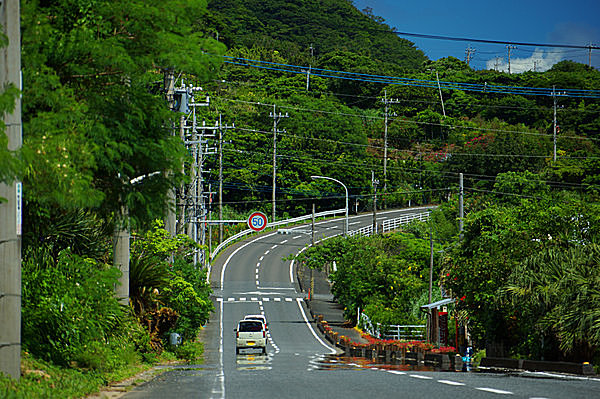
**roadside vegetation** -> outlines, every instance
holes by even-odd
[[[553,97],[443,89],[443,106],[437,86],[397,84],[287,73],[282,66],[291,65],[433,82],[437,70],[442,81],[515,87],[600,90],[600,71],[566,60],[546,71],[517,74],[472,70],[466,63],[451,57],[430,61],[409,41],[396,37],[382,19],[343,0],[321,1],[319,7],[306,1],[177,0],[150,2],[139,0],[63,0],[21,2],[23,89],[22,94],[23,148],[18,155],[8,150],[4,134],[0,134],[0,180],[24,182],[22,255],[24,379],[20,385],[0,377],[0,397],[81,396],[160,361],[177,358],[197,362],[203,347],[195,338],[212,311],[205,270],[193,263],[193,251],[207,251],[183,235],[173,237],[163,229],[170,188],[189,182],[181,167],[190,164],[190,155],[172,130],[181,115],[168,110],[162,86],[165,73],[172,69],[181,83],[202,86],[211,106],[198,108],[197,118],[211,124],[219,118],[237,128],[226,130],[223,144],[224,218],[243,219],[251,209],[271,214],[273,111],[289,115],[280,121],[277,137],[277,219],[308,214],[314,202],[318,211],[345,207],[340,187],[328,181],[310,179],[315,174],[342,180],[350,191],[350,206],[360,212],[372,210],[372,170],[379,181],[379,206],[392,207],[439,204],[430,221],[379,237],[328,240],[303,255],[309,267],[332,267],[333,290],[352,320],[359,308],[380,323],[411,323],[423,319],[419,307],[428,301],[429,239],[434,241],[433,300],[441,298],[441,288],[455,299],[460,322],[468,322],[474,345],[511,356],[600,362],[599,222],[600,208],[600,101],[593,96],[559,97],[557,159],[553,160]],[[125,225],[131,230],[130,305],[121,305],[113,295],[120,274],[113,264],[113,235]],[[386,192],[382,193],[385,118],[383,100],[390,98]],[[206,157],[203,177],[213,191],[218,183],[218,157]],[[458,229],[458,173],[464,173],[465,217],[461,240]],[[18,90],[9,86],[0,95],[0,112],[11,111]],[[166,345],[171,332],[181,334],[184,344],[176,349]],[[251,68],[240,60],[270,61],[269,68]],[[225,239],[245,227],[239,225],[224,227]],[[211,228],[211,243],[217,242],[218,228]],[[212,196],[212,218],[217,214]]]

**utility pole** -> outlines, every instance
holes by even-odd
[[[387,99],[387,90],[384,90],[384,97],[382,101],[384,104],[384,148],[383,171],[384,176],[383,181],[383,207],[385,210],[386,204],[385,199],[385,195],[387,191],[387,170],[388,148],[388,116],[396,116],[396,113],[389,113],[389,104],[398,104],[401,102],[396,99]]]
[[[272,214],[271,223],[276,222],[276,187],[277,153],[277,132],[285,132],[285,130],[281,131],[278,130],[277,126],[280,119],[290,117],[287,113],[284,116],[280,111],[278,115],[276,109],[276,104],[273,104],[273,110],[270,114],[270,117],[273,118],[273,160],[272,193]]]
[[[236,124],[228,125],[223,125],[222,120],[222,116],[223,115],[219,114],[218,129],[218,147],[219,169],[219,174],[218,178],[219,182],[218,194],[219,210],[219,220],[223,220],[223,143],[224,145],[223,136],[223,132],[229,129],[234,129]],[[219,222],[219,243],[223,242],[223,224]]]
[[[443,114],[444,117],[446,117],[445,110],[445,108],[443,100],[439,78],[439,76],[437,70],[434,72],[436,73],[436,77],[438,88],[440,98]]]
[[[176,233],[176,213],[175,209],[176,203],[176,192],[174,187],[171,187],[168,192],[167,197],[167,215],[165,223],[165,228],[173,237]],[[169,109],[174,110],[174,87],[175,81],[173,69],[170,68],[165,71],[164,78],[164,90]]]
[[[218,160],[219,164],[218,181],[219,181],[218,188],[218,199],[219,203],[218,210],[218,216],[219,220],[223,220],[223,135],[221,114],[219,114],[219,126],[218,133],[219,131],[218,144]],[[219,223],[219,243],[223,242],[223,224]]]
[[[498,72],[499,62],[499,57],[497,57],[495,58],[494,69],[497,73]]]
[[[315,205],[313,202],[312,207],[312,214],[311,233],[311,245],[313,245],[314,247],[315,242],[314,238],[315,226]]]
[[[21,211],[22,186],[21,182],[14,182],[0,183],[0,197],[7,200],[0,203],[0,371],[17,380],[20,378],[21,328],[21,245],[22,228]],[[21,90],[20,9],[20,1],[0,1],[0,23],[2,27],[2,33],[8,38],[8,45],[0,49],[0,88],[10,84]],[[10,113],[6,113],[2,116],[5,124],[9,151],[19,151],[22,146],[21,99],[20,94],[15,100],[14,110]]]
[[[464,198],[463,173],[459,173],[459,237],[462,241],[463,234],[464,224],[464,207],[463,203]]]
[[[465,51],[466,55],[465,60],[468,66],[469,66],[471,60],[473,55],[475,54],[476,50],[470,47],[470,44]]]
[[[309,48],[310,52],[311,58],[309,65],[309,68],[307,73],[306,90],[307,92],[309,89],[309,82],[312,65],[313,60],[314,50],[312,43]]]
[[[557,123],[557,100],[555,86],[553,86],[553,95],[552,93],[553,99],[553,161],[556,162],[557,156],[557,132],[558,128]]]
[[[511,50],[515,49],[518,47],[513,45],[508,45],[506,46],[508,53],[508,73],[511,74]]]
[[[379,184],[379,180],[375,179],[374,175],[374,171],[372,171],[372,176],[373,198],[373,219],[372,228],[373,234],[377,234],[378,233],[377,228],[377,185]]]
[[[433,280],[433,269],[434,257],[433,230],[433,222],[430,214],[429,220],[430,218],[430,256],[429,279],[429,293],[428,300],[429,298],[429,303],[432,303]]]

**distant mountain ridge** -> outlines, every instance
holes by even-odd
[[[212,28],[218,33],[219,39],[230,48],[258,46],[275,50],[291,62],[306,63],[311,59],[311,45],[315,59],[329,59],[336,53],[352,54],[369,59],[370,73],[396,73],[418,69],[427,59],[422,51],[415,48],[413,42],[397,37],[381,18],[361,13],[349,0],[209,0],[208,8],[211,15]]]

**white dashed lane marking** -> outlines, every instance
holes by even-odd
[[[493,393],[507,395],[513,395],[513,392],[496,389],[492,388],[481,387],[477,387],[474,389],[478,390]]]
[[[428,376],[418,375],[410,374],[409,377],[420,379],[429,380],[433,379],[433,378]]]
[[[444,384],[454,386],[463,386],[466,384],[458,382],[454,381],[446,380],[438,380],[438,382]]]

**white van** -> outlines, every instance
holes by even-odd
[[[260,348],[262,353],[266,353],[266,347],[267,341],[265,324],[261,321],[257,320],[240,320],[237,327],[234,331],[236,334],[236,354],[240,354],[240,349],[253,348]]]

